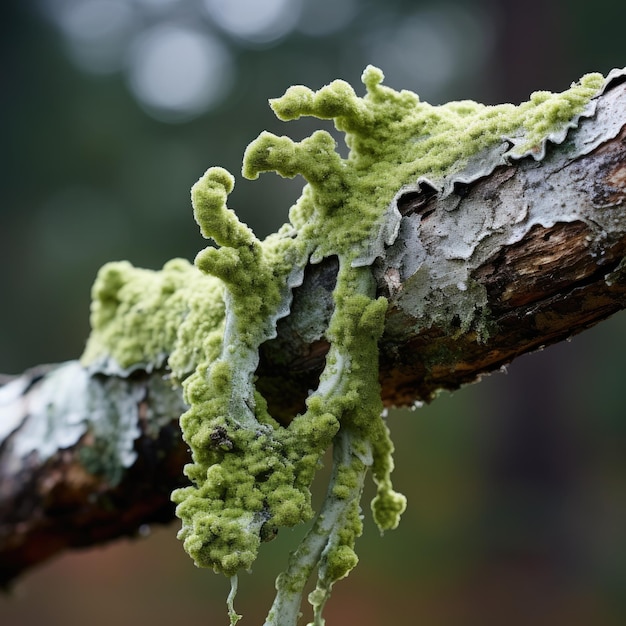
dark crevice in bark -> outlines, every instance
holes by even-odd
[[[256,371],[257,389],[267,401],[270,414],[282,423],[287,425],[292,418],[306,409],[305,401],[311,390],[317,388],[329,347],[325,334],[334,306],[332,295],[336,283],[339,266],[337,257],[330,257],[317,264],[306,267],[302,285],[293,290],[293,300],[290,315],[277,322],[277,337],[261,344],[259,364]]]

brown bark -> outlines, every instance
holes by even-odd
[[[119,537],[138,535],[145,524],[170,522],[174,515],[169,493],[186,483],[181,469],[188,458],[187,448],[182,439],[176,414],[172,414],[169,423],[164,420],[156,431],[148,417],[151,401],[147,375],[142,374],[127,383],[132,389],[128,394],[141,399],[137,402],[137,424],[140,432],[134,442],[136,461],[117,478],[89,465],[85,452],[100,450],[92,432],[85,433],[76,444],[58,451],[43,461],[35,451],[23,456],[11,448],[11,434],[0,444],[0,584],[5,586],[24,570],[43,561],[65,549],[96,545]],[[30,409],[45,376],[55,375],[55,368],[36,369],[26,372],[21,378],[26,384],[20,403],[23,423],[33,418]],[[92,384],[99,385],[97,377]]]
[[[457,185],[454,193],[444,200],[427,185],[409,190],[398,198],[398,207],[416,239],[401,241],[405,260],[417,238],[428,254],[439,249],[441,221],[452,205],[460,217],[464,211],[494,215],[503,205],[523,223],[527,215],[540,215],[514,237],[501,226],[484,229],[466,259],[449,259],[445,262],[466,263],[472,288],[464,284],[458,288],[464,299],[458,314],[440,323],[434,318],[424,321],[408,307],[418,271],[409,272],[390,255],[378,263],[379,292],[389,298],[390,306],[380,356],[382,394],[386,405],[401,405],[430,400],[437,389],[454,389],[506,364],[518,356],[576,334],[626,307],[626,274],[623,268],[626,248],[626,84],[617,82],[600,100],[611,103],[610,116],[619,111],[618,129],[592,149],[577,151],[575,142],[549,147],[546,158],[538,162],[529,158],[499,166],[493,173],[468,184]],[[55,373],[51,371],[30,371],[19,379],[3,380],[0,392],[12,385],[19,391],[0,404],[0,415],[9,410],[16,426],[0,440],[0,583],[6,584],[28,568],[65,549],[95,544],[138,532],[143,524],[171,521],[174,513],[168,494],[183,482],[182,467],[188,455],[176,422],[182,405],[180,390],[162,387],[157,395],[151,392],[151,381],[161,380],[164,372],[136,373],[124,383],[124,392],[134,399],[139,434],[134,438],[134,462],[116,477],[90,467],[85,451],[97,451],[93,434],[88,432],[42,461],[36,451],[23,456],[15,452],[14,439],[28,422],[42,382]],[[308,390],[315,387],[328,348],[322,334],[331,311],[336,263],[331,259],[307,269],[303,285],[296,290],[291,316],[279,322],[279,336],[263,346],[259,368],[259,386],[275,415],[286,417],[301,408]],[[311,302],[311,292],[317,304],[319,338],[304,340],[298,325],[298,307]],[[474,293],[481,295],[475,306],[480,322],[461,319]],[[150,417],[166,398],[158,422]],[[592,117],[581,124],[589,131],[598,120]],[[93,378],[88,385],[106,385],[105,377]],[[432,293],[449,293],[433,282]],[[544,219],[539,212],[549,210]]]
[[[626,303],[626,281],[620,266],[626,254],[626,232],[620,231],[607,236],[600,250],[589,244],[597,238],[597,228],[590,222],[575,220],[556,223],[547,227],[534,225],[522,240],[501,249],[472,271],[473,278],[485,287],[494,331],[485,342],[478,341],[473,333],[462,333],[452,341],[446,329],[434,327],[398,345],[393,342],[384,344],[381,359],[383,393],[387,402],[403,405],[417,399],[428,400],[438,388],[455,389],[509,363],[518,356],[566,339],[623,309]],[[591,210],[610,210],[623,212],[626,198],[626,126],[619,135],[590,154],[567,165],[566,175],[575,180],[584,172],[594,177],[589,182],[587,198]],[[503,167],[486,179],[475,182],[465,199],[503,194],[514,178],[524,178],[524,168]],[[554,193],[554,204],[561,203],[558,193]],[[390,317],[398,312],[392,309]]]

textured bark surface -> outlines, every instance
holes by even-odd
[[[16,432],[6,437],[0,448],[0,583],[5,585],[27,568],[41,562],[63,550],[98,544],[120,537],[139,534],[143,524],[172,521],[173,513],[170,497],[171,490],[186,483],[181,470],[187,459],[187,449],[181,437],[177,414],[172,414],[169,423],[161,419],[159,429],[154,428],[155,420],[149,415],[152,402],[162,402],[151,397],[148,375],[139,375],[126,386],[127,395],[138,398],[136,405],[136,422],[138,429],[134,443],[136,461],[113,476],[101,466],[96,469],[89,461],[90,453],[100,454],[102,450],[92,432],[87,430],[75,444],[59,450],[44,459],[35,451],[25,454],[15,450]],[[25,385],[19,399],[13,404],[21,413],[17,430],[24,428],[28,421],[38,417],[30,409],[38,400],[44,378],[53,380],[58,370],[48,368],[30,370],[12,383],[23,381]],[[0,415],[6,418],[8,405],[0,397]],[[102,381],[94,378],[93,385],[101,385]],[[45,437],[53,437],[54,433],[45,433]]]
[[[546,185],[535,187],[528,172],[537,173],[533,163],[523,162],[518,168],[502,167],[489,177],[464,190],[464,203],[474,199],[505,202],[510,206],[532,203],[534,195],[548,195],[555,206],[568,206],[571,188],[581,182],[578,197],[580,218],[544,226],[538,224],[531,227],[522,239],[499,249],[473,269],[472,277],[485,288],[493,329],[488,339],[481,342],[470,332],[451,337],[448,329],[433,327],[406,341],[396,342],[407,324],[406,315],[393,308],[389,316],[398,318],[395,335],[384,343],[382,353],[382,381],[385,399],[390,403],[407,404],[417,397],[427,401],[438,388],[454,389],[510,362],[517,356],[568,338],[622,309],[626,303],[626,282],[620,265],[626,253],[626,233],[621,227],[609,234],[598,226],[600,213],[619,212],[622,221],[626,196],[626,127],[618,136],[585,157],[561,164],[549,159],[541,167]],[[560,188],[551,187],[549,182],[555,171],[570,184]],[[427,214],[437,201],[433,199],[418,210]],[[415,211],[416,200],[411,200],[403,210]],[[510,193],[520,187],[524,190],[522,194]],[[437,219],[434,211],[427,219]],[[390,296],[394,302],[393,287]]]
[[[626,307],[626,210],[626,84],[618,82],[601,98],[598,116],[583,121],[563,145],[549,146],[546,158],[537,162],[530,158],[500,166],[491,175],[458,187],[444,200],[428,185],[406,191],[397,202],[404,219],[400,238],[376,268],[380,291],[391,303],[380,353],[382,391],[385,404],[402,406],[430,400],[438,388],[454,389],[506,364],[519,355],[562,340],[589,327]],[[79,381],[93,398],[112,397],[111,407],[125,406],[133,422],[121,436],[122,443],[131,437],[131,449],[114,471],[88,461],[99,453],[103,434],[96,436],[93,427],[46,420],[44,427],[31,424],[44,414],[62,367],[28,371],[22,377],[0,379],[0,583],[6,584],[28,568],[65,549],[99,543],[140,532],[142,524],[171,521],[174,513],[168,494],[183,483],[182,468],[188,456],[177,423],[183,405],[180,390],[163,383],[163,372],[139,373],[114,384],[102,377]],[[284,419],[301,409],[309,389],[315,388],[328,346],[321,336],[330,316],[337,265],[332,259],[307,269],[303,285],[295,290],[292,314],[279,322],[278,337],[263,346],[259,368],[259,385],[275,415]],[[450,287],[443,276],[423,269],[446,265],[464,270],[468,279]],[[432,312],[425,316],[416,302],[445,302],[452,314],[440,321]],[[41,454],[32,442],[34,432],[44,439],[68,440],[51,453]],[[318,327],[320,339],[304,341],[298,321],[303,308],[307,308],[307,324]],[[606,133],[600,128],[603,112],[615,130]],[[457,254],[447,242],[462,241],[466,253]],[[452,214],[459,231],[454,237],[448,223]],[[31,428],[29,445],[24,444],[24,433]]]

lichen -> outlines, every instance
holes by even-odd
[[[179,397],[164,380],[154,377],[147,381],[111,376],[92,376],[78,361],[70,361],[49,369],[40,379],[30,383],[28,411],[24,412],[23,402],[15,402],[19,392],[33,378],[26,376],[4,386],[0,395],[0,409],[4,400],[13,400],[17,408],[15,418],[21,417],[18,423],[10,419],[6,426],[13,431],[11,446],[16,457],[26,459],[34,452],[42,463],[83,440],[78,450],[82,465],[89,473],[106,479],[111,486],[115,486],[124,478],[126,469],[134,464],[138,456],[134,442],[143,433],[156,438],[162,426],[171,422],[173,415],[180,414],[185,408]],[[140,426],[140,406],[147,392],[151,398],[143,428]]]
[[[125,375],[137,368],[170,367],[173,381],[182,384],[188,409],[181,417],[181,426],[193,458],[184,470],[192,484],[173,493],[182,526],[179,536],[196,564],[226,574],[234,584],[228,605],[232,624],[238,619],[233,603],[237,572],[251,569],[261,542],[272,538],[280,527],[295,525],[312,518],[310,486],[325,450],[333,445],[333,470],[326,498],[311,529],[277,581],[277,596],[266,623],[284,626],[297,623],[304,586],[317,565],[319,582],[309,597],[317,626],[323,624],[322,609],[335,581],[346,576],[356,564],[355,542],[362,530],[359,502],[366,473],[371,470],[378,489],[371,508],[380,530],[395,529],[407,502],[391,488],[393,447],[384,418],[378,383],[378,342],[384,330],[387,301],[377,295],[371,266],[397,238],[402,220],[394,202],[401,190],[424,179],[438,187],[472,169],[482,152],[505,143],[512,156],[530,154],[540,159],[546,141],[567,132],[602,85],[602,76],[590,74],[564,94],[536,93],[522,106],[503,105],[491,107],[467,101],[432,107],[407,90],[398,92],[382,85],[383,72],[370,66],[362,74],[367,93],[361,99],[345,81],[335,81],[316,92],[298,85],[270,104],[282,121],[308,116],[331,120],[345,134],[350,156],[342,159],[329,132],[317,131],[300,143],[265,132],[249,145],[244,156],[243,175],[251,179],[268,170],[289,178],[300,174],[308,184],[290,212],[288,224],[262,242],[226,205],[235,180],[223,168],[210,168],[192,189],[192,204],[202,234],[219,244],[199,252],[194,267],[181,260],[170,261],[161,272],[141,271],[125,263],[111,264],[102,269],[93,289],[92,334],[82,361],[94,370]],[[319,384],[306,400],[306,410],[283,426],[271,415],[254,379],[261,344],[276,336],[276,321],[290,314],[293,288],[302,282],[305,265],[336,256],[339,265],[332,316],[324,335],[330,346]]]
[[[169,366],[182,377],[191,372],[210,347],[203,344],[221,336],[221,326],[224,316],[224,307],[221,295],[223,290],[221,282],[214,277],[204,275],[194,266],[182,259],[169,260],[160,272],[136,268],[126,261],[109,263],[101,268],[92,289],[91,322],[92,330],[81,360],[92,370],[104,373],[127,375],[133,370],[143,368],[149,371],[163,366],[169,357]],[[178,353],[175,358],[171,357],[174,345],[178,345]]]

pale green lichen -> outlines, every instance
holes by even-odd
[[[288,178],[301,174],[308,183],[289,215],[289,223],[262,242],[226,207],[234,177],[221,168],[210,168],[191,190],[195,215],[203,234],[221,246],[200,251],[193,268],[181,260],[170,261],[160,273],[136,269],[125,263],[105,266],[96,280],[92,310],[93,330],[83,360],[95,370],[125,374],[136,368],[170,367],[174,380],[182,382],[188,409],[180,419],[184,436],[192,451],[192,462],[184,469],[192,484],[172,494],[183,525],[179,535],[196,564],[224,573],[236,584],[237,571],[251,568],[262,540],[273,538],[279,526],[292,526],[312,518],[310,486],[324,451],[333,444],[333,474],[324,504],[311,529],[277,581],[277,596],[266,623],[284,626],[297,622],[304,585],[317,565],[319,583],[309,599],[314,608],[314,624],[323,624],[322,609],[334,582],[348,574],[358,561],[353,546],[362,529],[359,502],[366,471],[371,470],[378,489],[371,508],[381,530],[396,528],[406,499],[392,490],[393,448],[385,422],[378,384],[378,343],[384,328],[387,300],[377,297],[371,265],[397,237],[401,218],[393,201],[402,188],[424,179],[442,185],[469,165],[473,157],[504,142],[513,145],[510,156],[540,155],[547,139],[559,137],[570,128],[602,85],[602,76],[590,74],[564,94],[537,93],[525,104],[490,107],[467,101],[438,107],[420,102],[416,94],[384,87],[380,70],[368,66],[362,77],[368,93],[362,99],[342,80],[316,91],[295,86],[270,104],[279,118],[288,121],[305,115],[332,120],[345,135],[350,152],[346,160],[337,153],[331,134],[320,130],[301,142],[263,132],[246,150],[242,173],[250,179],[270,170]],[[331,345],[318,388],[308,396],[305,412],[283,427],[270,414],[254,380],[260,345],[276,334],[276,321],[290,313],[292,288],[301,283],[305,264],[333,256],[340,261],[332,316],[325,336]],[[228,601],[232,624],[239,618],[233,607],[234,587]]]
[[[206,358],[206,343],[215,337],[216,330],[221,338],[220,324],[224,317],[224,307],[222,299],[223,285],[214,277],[204,275],[182,258],[170,261],[158,272],[133,267],[129,262],[109,263],[102,267],[92,289],[91,323],[92,331],[81,361],[95,370],[107,373],[124,374],[143,367],[149,370],[163,366],[169,357],[169,366],[181,376],[193,371],[200,360]],[[171,355],[175,345],[180,349],[174,360]]]

